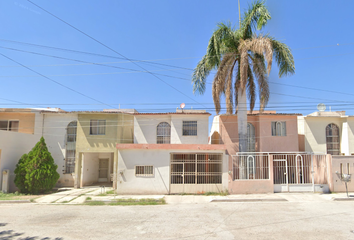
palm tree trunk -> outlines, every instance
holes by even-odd
[[[247,103],[246,90],[242,91],[241,87],[238,90],[238,108],[237,117],[238,123],[239,145],[239,152],[247,152]],[[247,177],[247,156],[244,156],[240,155],[239,159],[241,160],[239,164],[240,164],[240,178],[242,179],[246,179]]]
[[[242,91],[240,87],[238,90],[238,110],[237,114],[238,124],[239,144],[239,152],[247,152],[247,103],[246,90]]]

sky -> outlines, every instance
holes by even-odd
[[[215,115],[210,83],[203,95],[194,95],[191,80],[193,70],[201,58],[205,55],[208,42],[218,23],[229,21],[238,26],[238,5],[236,0],[211,1],[187,0],[139,0],[131,1],[109,0],[64,0],[58,1],[30,0],[34,3],[78,29],[74,29],[33,4],[28,0],[0,1],[0,20],[1,24],[0,45],[0,80],[2,84],[0,99],[0,108],[58,107],[68,111],[81,110],[99,110],[117,108],[134,108],[141,112],[173,112],[182,103],[186,104],[185,109],[204,109]],[[262,31],[285,43],[291,48],[295,60],[296,74],[279,79],[277,66],[274,61],[269,78],[271,96],[266,110],[275,110],[280,113],[299,113],[306,115],[316,111],[317,104],[323,103],[333,111],[344,110],[349,115],[354,115],[354,99],[352,70],[354,66],[354,31],[352,31],[352,11],[354,7],[354,1],[305,0],[295,1],[267,0],[266,4],[271,14],[272,18]],[[252,1],[248,0],[240,0],[241,12],[244,12]],[[208,78],[209,83],[213,82],[214,72]],[[226,113],[224,103],[222,113]],[[260,105],[256,103],[255,111]]]

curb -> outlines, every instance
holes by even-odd
[[[31,203],[30,200],[2,200],[1,199],[0,204],[7,203]]]
[[[283,199],[215,199],[211,200],[211,202],[286,202],[289,200]]]
[[[350,197],[351,198],[333,198],[333,201],[354,201],[354,198]]]

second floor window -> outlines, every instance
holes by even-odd
[[[90,135],[105,135],[106,121],[107,120],[90,120]]]
[[[271,124],[272,132],[272,136],[286,136],[286,122],[284,121],[282,122],[278,121],[276,122],[272,122]]]
[[[332,123],[326,126],[326,139],[327,153],[333,155],[340,155],[340,139],[339,128],[336,124]]]
[[[170,139],[171,129],[170,125],[166,122],[162,122],[158,124],[157,129],[157,144],[170,144]]]
[[[18,132],[19,128],[19,121],[17,120],[0,120],[0,130],[9,131],[11,131]]]
[[[73,121],[68,124],[67,129],[66,147],[66,151],[65,164],[66,162],[65,169],[65,173],[73,173],[75,170],[75,165],[76,145],[77,125],[77,121]]]
[[[197,121],[183,121],[183,126],[182,130],[183,136],[197,136]]]

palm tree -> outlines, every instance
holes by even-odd
[[[294,60],[291,51],[287,45],[281,42],[276,40],[268,35],[256,34],[254,30],[261,30],[271,18],[270,14],[263,1],[256,0],[245,13],[238,29],[233,28],[230,23],[226,24],[220,23],[210,39],[208,45],[206,54],[200,61],[194,71],[192,79],[194,93],[204,94],[206,87],[206,79],[212,70],[217,69],[212,85],[212,92],[216,113],[219,114],[221,108],[220,103],[221,96],[225,95],[227,113],[232,114],[235,105],[238,118],[239,148],[240,152],[247,152],[247,96],[250,102],[250,110],[253,111],[256,97],[256,86],[255,79],[257,80],[260,100],[260,111],[263,111],[268,102],[269,96],[268,76],[271,71],[273,56],[279,68],[279,77],[294,74],[295,70]]]

